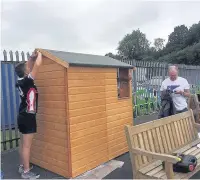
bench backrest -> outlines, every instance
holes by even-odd
[[[135,148],[139,148],[153,152],[169,154],[175,150],[180,148],[189,143],[197,139],[199,134],[194,126],[194,119],[192,110],[189,111],[153,121],[139,125],[133,126],[126,126],[125,131],[132,163],[133,171],[137,171],[137,170],[153,161],[154,160],[145,156],[138,155],[132,156],[131,149],[135,147]]]

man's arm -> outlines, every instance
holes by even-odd
[[[40,66],[41,66],[42,62],[42,56],[41,52],[37,51],[37,57],[32,70],[31,73],[30,72],[32,78],[35,79],[37,73]]]
[[[190,86],[187,80],[185,80],[184,91],[176,91],[176,94],[180,94],[185,97],[190,97],[191,93],[190,95]]]

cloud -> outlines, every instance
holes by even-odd
[[[90,53],[103,55],[108,52],[113,52],[117,47],[119,42],[125,34],[133,32],[132,30],[140,28],[142,32],[146,33],[148,39],[152,41],[155,38],[159,37],[167,39],[169,33],[173,31],[174,26],[181,24],[191,25],[199,21],[200,13],[199,8],[200,2],[152,2],[125,0],[42,0],[38,1],[28,0],[21,1],[13,0],[4,0],[2,4],[2,45],[4,48],[26,50],[38,47],[69,51]]]

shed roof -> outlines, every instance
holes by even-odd
[[[54,60],[56,59],[57,62],[66,67],[69,66],[77,66],[102,67],[117,67],[127,68],[131,68],[134,67],[130,65],[115,59],[111,58],[107,56],[94,55],[77,53],[68,52],[52,50],[44,49],[38,49],[41,50],[42,54]],[[60,61],[64,61],[65,62],[60,62]]]

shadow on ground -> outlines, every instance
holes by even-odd
[[[11,151],[3,152],[1,155],[1,168],[3,172],[4,176],[4,179],[20,179],[20,176],[17,171],[17,165],[19,161],[18,156],[18,152],[17,150],[13,150]],[[116,159],[116,160],[125,162],[124,163],[124,165],[122,167],[115,170],[105,177],[102,179],[132,179],[132,173],[131,164],[129,156],[129,153],[127,153],[117,158]],[[35,165],[34,170],[39,173],[40,173],[41,177],[39,178],[44,179],[64,179],[64,178],[56,174],[49,171],[36,166]],[[143,116],[138,118],[134,120],[134,124],[139,124],[151,121],[157,119],[157,114],[153,114],[148,116]],[[192,179],[200,179],[200,173],[199,171],[196,175],[191,178]]]

